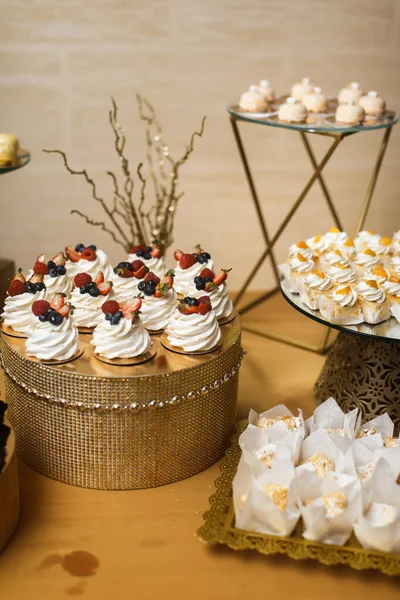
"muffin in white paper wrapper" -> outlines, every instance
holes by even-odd
[[[395,466],[396,460],[391,461],[385,459],[380,450],[372,451],[361,444],[355,443],[351,451],[353,459],[353,469],[345,471],[349,474],[355,475],[361,481],[363,506],[364,508],[370,503],[375,485],[376,479],[382,471],[390,480],[395,481],[397,475],[395,475]]]
[[[394,305],[393,305],[389,308],[390,312],[395,319],[400,323],[400,305],[398,304]]]
[[[322,542],[328,544],[344,545],[350,537],[354,520],[360,516],[362,511],[361,484],[357,478],[341,473],[331,472],[327,474],[326,478],[315,477],[315,474],[308,471],[301,471],[296,477],[300,509],[304,524],[303,537],[309,540]]]
[[[272,440],[269,435],[268,430],[262,430],[258,428],[248,427],[241,435],[239,439],[239,444],[242,450],[242,455],[243,459],[250,467],[253,474],[257,477],[273,466],[276,461],[285,460],[293,462],[295,457],[299,455],[300,441],[300,434],[297,432],[289,432],[284,438]]]
[[[400,553],[400,487],[388,477],[386,471],[380,471],[374,479],[374,484],[372,492],[372,500],[370,504],[358,518],[354,524],[354,531],[358,540],[365,549],[389,552]]]
[[[296,467],[296,477],[300,476],[302,472],[306,471],[312,473],[315,477],[322,478],[326,477],[329,473],[334,471],[343,472],[350,472],[354,475],[354,465],[350,449],[344,454],[331,438],[331,436],[322,429],[313,432],[302,442],[301,451],[301,461],[300,465]]]
[[[384,413],[362,425],[357,428],[356,439],[361,441],[365,446],[372,450],[378,449],[378,446],[383,448],[384,440],[393,436],[394,426],[393,422],[387,413]]]
[[[299,413],[298,416],[294,416],[290,410],[284,405],[280,404],[260,414],[251,409],[248,416],[249,427],[257,427],[264,430],[268,430],[271,437],[274,436],[275,439],[283,437],[290,431],[299,431],[301,439],[304,439],[306,432],[302,410],[298,409]]]
[[[273,467],[257,478],[253,479],[250,493],[247,498],[246,505],[239,514],[236,514],[236,526],[242,529],[251,530],[261,533],[279,536],[290,536],[297,523],[300,515],[296,500],[296,487],[294,466],[291,462],[283,460],[275,463]],[[246,474],[243,469],[235,475],[235,480],[238,475],[245,478]],[[239,480],[236,484],[240,490],[245,489]]]
[[[361,416],[357,408],[345,414],[332,396],[316,408],[313,414],[306,422],[306,427],[309,433],[321,429],[331,436],[333,440],[339,447],[343,451],[347,450],[351,445],[351,440],[354,439],[357,429],[358,431]]]

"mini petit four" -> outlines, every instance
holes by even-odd
[[[380,116],[384,113],[386,105],[384,100],[380,97],[378,95],[376,91],[369,91],[366,95],[362,96],[359,100],[359,104],[364,110],[366,115],[375,117]]]
[[[338,100],[339,104],[346,104],[352,100],[355,104],[358,103],[363,93],[358,82],[353,81],[349,83],[346,87],[341,90],[338,95]]]
[[[259,91],[258,87],[253,85],[246,91],[240,96],[239,106],[243,111],[251,113],[263,113],[267,111],[268,107],[268,103],[266,100],[264,95]]]
[[[278,110],[278,118],[281,122],[292,123],[303,123],[306,121],[308,114],[306,107],[299,101],[294,97],[289,97],[284,104],[281,104]]]
[[[306,108],[309,113],[322,113],[326,112],[327,108],[327,96],[323,95],[320,87],[314,87],[312,93],[303,95],[302,102]]]
[[[354,103],[354,101],[350,101],[347,103],[339,104],[337,108],[335,117],[336,123],[346,125],[353,126],[357,126],[362,124],[365,118],[365,112],[363,108],[359,105]]]
[[[307,95],[312,94],[313,90],[313,86],[311,83],[310,79],[307,77],[296,83],[292,87],[290,96],[291,96],[298,100],[302,100],[303,96]]]

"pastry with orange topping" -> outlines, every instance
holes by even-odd
[[[327,275],[331,278],[334,283],[342,286],[347,285],[353,286],[356,282],[356,273],[354,268],[350,264],[346,264],[339,262],[330,267],[327,271]]]
[[[319,299],[329,292],[333,286],[332,279],[325,273],[318,268],[314,268],[311,273],[304,278],[300,290],[302,302],[307,305],[311,310],[319,310]]]
[[[345,243],[349,238],[347,233],[343,231],[342,231],[337,227],[331,227],[325,235],[331,242],[333,247],[336,247],[341,245]]]
[[[380,286],[381,285],[390,277],[390,272],[383,265],[379,264],[378,263],[372,270],[367,272],[366,274],[366,278],[371,279],[376,279],[376,280]]]
[[[326,236],[319,234],[306,240],[307,245],[313,250],[315,256],[319,257],[330,250],[332,245],[331,240]]]
[[[374,230],[363,230],[358,233],[354,240],[355,247],[357,252],[363,251],[367,248],[371,248],[381,236],[373,231]]]
[[[360,279],[368,272],[372,269],[379,264],[379,258],[375,252],[369,248],[367,248],[361,252],[357,252],[354,263],[355,268],[357,277]]]
[[[329,294],[324,296],[319,299],[319,309],[323,317],[333,324],[344,325],[353,325],[362,323],[364,319],[362,313],[360,304],[357,293],[353,287],[349,285],[339,285]]]
[[[333,266],[337,265],[338,263],[342,263],[344,266],[349,267],[350,263],[348,259],[344,256],[339,249],[335,249],[321,255],[320,260],[320,265],[321,269],[327,270]]]
[[[355,244],[353,238],[349,238],[343,243],[339,243],[337,247],[337,248],[342,254],[344,256],[350,260],[354,260],[356,253],[356,249]]]
[[[392,238],[385,236],[381,237],[377,236],[370,241],[369,248],[375,252],[378,257],[380,262],[385,265],[389,264],[391,258],[392,244]]]
[[[313,251],[304,240],[302,240],[295,244],[292,244],[289,248],[289,256],[290,258],[296,256],[299,252],[307,259],[313,259],[314,257],[314,253]]]
[[[292,293],[299,293],[302,280],[309,274],[310,274],[315,267],[315,262],[311,259],[307,259],[300,251],[296,255],[290,258],[284,263],[278,266],[279,271],[283,276],[286,285]]]
[[[357,284],[356,289],[364,320],[367,324],[376,324],[386,320],[391,316],[389,308],[390,306],[384,290],[380,287],[375,279],[363,279]]]

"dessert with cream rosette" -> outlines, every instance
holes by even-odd
[[[221,340],[221,331],[215,313],[212,309],[210,298],[206,295],[199,298],[186,297],[178,305],[168,324],[167,328],[164,334],[168,343],[163,342],[166,346],[171,345],[173,349],[181,349],[185,353],[204,353],[211,352],[219,347]]]
[[[177,262],[175,269],[175,276],[174,285],[175,289],[178,294],[185,295],[195,277],[199,275],[203,269],[206,267],[213,271],[214,264],[210,254],[202,249],[200,245],[196,245],[192,254],[184,253],[180,250],[175,250],[174,257]]]
[[[78,331],[71,318],[70,313],[71,308],[69,304],[66,304],[63,294],[56,294],[50,303],[46,300],[37,300],[32,305],[33,318],[28,333],[28,338],[26,342],[26,351],[27,355],[35,357],[43,361],[59,362],[65,362],[70,360],[76,358],[79,352],[79,340]]]
[[[362,96],[359,100],[359,104],[364,110],[366,115],[376,117],[382,116],[386,108],[386,104],[384,100],[380,97],[376,91],[369,91],[366,95]]]
[[[135,359],[146,356],[151,351],[152,343],[149,334],[142,324],[140,317],[140,309],[142,305],[142,300],[138,297],[133,300],[121,308],[118,302],[114,300],[109,300],[103,303],[101,307],[101,317],[93,333],[93,338],[90,343],[94,346],[95,355],[110,361],[117,359]]]
[[[319,298],[319,309],[323,317],[333,324],[344,325],[352,325],[362,323],[364,319],[361,311],[361,307],[358,298],[357,292],[349,285],[341,285],[336,287],[331,293]]]
[[[33,274],[27,282],[25,278],[20,269],[17,274],[11,279],[7,292],[7,296],[4,305],[2,316],[5,327],[9,327],[14,331],[25,335],[29,328],[31,319],[31,305],[37,300],[44,299],[46,289],[43,280],[43,275],[37,274]]]
[[[290,96],[295,98],[298,100],[302,100],[303,96],[307,95],[312,94],[313,90],[313,86],[309,78],[305,77],[299,82],[297,82],[292,86]]]
[[[268,103],[265,98],[263,93],[259,90],[257,86],[252,85],[248,90],[241,94],[239,101],[239,106],[242,111],[252,113],[265,113],[268,108]]]
[[[345,244],[349,238],[347,233],[343,231],[336,227],[330,227],[328,231],[325,235],[325,236],[331,243],[333,248],[338,248],[336,247]]]
[[[374,324],[384,321],[390,317],[389,303],[386,298],[385,291],[379,287],[377,282],[374,278],[373,280],[365,279],[358,282],[356,289],[365,323]]]
[[[141,244],[133,246],[131,247],[127,262],[133,263],[138,260],[142,261],[147,268],[159,277],[166,271],[165,262],[160,248],[156,241],[153,241],[150,246],[145,246]]]
[[[129,302],[138,293],[139,285],[149,272],[149,268],[144,263],[141,259],[136,259],[131,262],[127,261],[120,262],[113,270],[111,277],[113,284],[113,289],[116,300],[123,304]]]
[[[292,244],[289,248],[289,257],[295,257],[300,252],[304,258],[309,259],[313,259],[314,257],[314,253],[312,248],[310,248],[306,242],[303,240],[295,244]]]
[[[379,283],[377,284],[382,285],[390,276],[390,272],[384,267],[380,264],[378,264],[371,270],[366,272],[365,276],[369,279],[374,279]]]
[[[334,283],[339,284],[347,284],[351,286],[356,283],[356,273],[354,268],[350,264],[346,264],[339,262],[330,267],[327,271],[327,275],[331,278]]]
[[[356,254],[356,249],[355,244],[353,238],[348,238],[345,242],[341,243],[340,241],[337,245],[337,249],[341,252],[343,256],[350,260],[353,260]]]
[[[71,294],[71,302],[74,307],[73,316],[73,320],[76,326],[80,328],[94,328],[97,324],[102,304],[113,297],[112,282],[104,280],[104,276],[102,272],[98,272],[94,280],[89,273],[78,273],[74,278],[74,288]]]
[[[311,273],[306,276],[302,282],[300,293],[303,302],[312,310],[318,310],[319,306],[319,299],[322,297],[332,289],[333,285],[332,279],[325,273],[318,268],[314,268]]]
[[[278,118],[281,122],[292,123],[303,123],[306,121],[308,114],[306,107],[299,101],[295,97],[291,97],[287,98],[286,102],[279,107],[278,112]]]
[[[381,264],[385,265],[389,264],[391,256],[392,242],[392,238],[385,236],[380,237],[376,235],[370,242],[369,248],[374,251],[378,258]]]
[[[335,121],[340,124],[351,126],[358,126],[362,124],[365,118],[365,112],[363,108],[359,105],[354,103],[354,101],[350,101],[347,103],[339,104],[336,110]]]
[[[319,257],[330,250],[332,246],[332,241],[325,235],[321,235],[319,234],[306,240],[306,244],[312,249],[315,256]]]
[[[306,108],[308,112],[313,113],[322,113],[326,112],[327,108],[327,96],[323,95],[320,87],[314,87],[312,93],[303,95],[302,102]]]
[[[362,278],[365,274],[379,264],[379,258],[374,251],[369,248],[364,250],[357,253],[354,260],[354,265],[356,272],[358,278]]]
[[[314,260],[308,259],[299,251],[295,256],[291,257],[284,263],[278,266],[279,271],[284,276],[285,283],[292,293],[300,293],[302,281],[315,267]]]
[[[46,288],[45,298],[52,298],[57,293],[61,293],[68,296],[72,289],[73,284],[67,273],[65,265],[67,260],[63,252],[60,252],[50,260],[46,262],[44,253],[38,256],[31,273],[43,275]]]
[[[198,298],[204,295],[205,293],[209,295],[212,307],[216,314],[218,320],[227,319],[232,314],[233,306],[232,302],[228,294],[228,288],[226,282],[227,277],[230,270],[223,269],[217,276],[214,272],[207,268],[206,268],[201,271],[199,276],[195,277],[188,291],[188,295],[194,297]]]
[[[268,80],[261,80],[258,86],[257,87],[257,91],[262,94],[262,95],[267,103],[272,103],[275,99],[275,92],[273,88],[271,86]]]
[[[141,310],[142,310],[142,320],[145,327],[152,333],[157,333],[163,331],[167,326],[168,322],[175,310],[176,306],[176,293],[173,288],[174,278],[174,270],[169,270],[161,279],[151,272],[146,275],[144,279],[139,285],[140,292],[144,294]]]
[[[322,269],[328,269],[340,263],[345,267],[349,267],[350,263],[348,259],[342,254],[340,250],[336,249],[328,252],[320,256],[320,265]]]
[[[65,249],[65,253],[68,259],[66,266],[68,274],[72,280],[77,273],[87,273],[94,277],[100,271],[104,274],[105,278],[109,277],[111,269],[108,258],[105,252],[94,245],[86,246],[81,243],[75,246],[75,248],[68,246]]]
[[[340,91],[338,95],[338,100],[339,104],[346,104],[352,100],[356,105],[358,103],[363,93],[358,82],[354,81],[349,83],[342,89]]]
[[[354,240],[354,242],[357,252],[359,252],[371,247],[376,244],[379,243],[380,235],[371,230],[361,230],[358,234]]]

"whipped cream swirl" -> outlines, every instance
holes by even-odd
[[[318,273],[312,273],[306,276],[305,283],[312,289],[318,291],[326,291],[332,288],[332,280],[330,276],[321,272],[323,276],[322,278]]]
[[[124,304],[130,301],[139,293],[138,286],[141,280],[134,277],[126,278],[121,277],[112,271],[110,277],[110,278],[113,283],[113,290],[115,299],[121,304]]]
[[[390,264],[390,265],[394,272],[395,272],[398,274],[400,274],[400,256],[394,256],[391,261]]]
[[[217,320],[215,312],[212,310],[205,315],[201,315],[196,313],[187,315],[182,314],[178,309],[176,309],[168,324],[166,331],[169,342],[174,346],[181,348],[186,352],[209,351],[213,349],[219,342],[221,338],[221,332]]]
[[[340,263],[347,267],[350,265],[349,261],[346,256],[343,256],[341,252],[338,250],[332,250],[334,251],[327,252],[324,256],[324,262],[329,265],[331,266],[336,265]]]
[[[385,293],[383,289],[369,285],[367,281],[363,280],[358,283],[356,290],[359,295],[365,300],[372,302],[375,302],[379,304],[383,303],[385,300]]]
[[[372,239],[369,244],[369,248],[373,250],[377,255],[389,255],[392,250],[392,239],[390,238],[381,237],[381,238],[377,237]]]
[[[379,263],[379,260],[378,255],[377,257],[375,253],[373,254],[369,254],[371,253],[363,251],[357,253],[355,259],[355,264],[361,266],[362,266],[368,269],[371,269]]]
[[[74,324],[79,327],[94,327],[97,325],[99,317],[103,315],[101,308],[102,304],[108,300],[114,299],[114,295],[113,290],[106,296],[99,295],[98,297],[92,297],[89,293],[81,294],[78,288],[74,288],[70,297],[70,301],[74,309],[72,317]]]
[[[122,317],[118,324],[112,325],[109,321],[102,319],[97,326],[93,333],[93,338],[90,343],[94,346],[96,353],[109,359],[120,358],[132,358],[143,355],[150,351],[152,344],[149,334],[138,318],[136,321]]]
[[[348,239],[348,235],[346,232],[338,230],[337,228],[331,228],[325,235],[325,237],[329,239],[332,245],[340,245],[345,243]]]
[[[400,282],[397,282],[388,280],[383,283],[383,286],[382,286],[386,293],[392,296],[400,297]]]
[[[337,248],[341,253],[344,256],[350,260],[354,258],[356,253],[356,249],[353,241],[349,238],[344,244],[339,244]]]
[[[207,262],[202,264],[197,262],[187,269],[182,269],[178,262],[175,268],[175,272],[174,287],[177,293],[185,295],[195,277],[199,276],[201,272],[204,268],[209,268],[212,272],[214,268],[214,263],[211,257]]]
[[[78,344],[79,338],[77,329],[74,325],[70,317],[66,317],[61,324],[57,326],[48,322],[42,322],[37,318],[32,319],[32,325],[28,332],[28,338],[26,342],[26,353],[39,359],[46,360],[67,360],[73,358],[77,353],[79,348]]]
[[[110,274],[111,268],[108,258],[105,252],[100,249],[96,249],[96,258],[92,262],[83,258],[77,262],[67,261],[66,265],[67,273],[72,280],[77,273],[87,273],[91,275],[93,280],[100,270],[103,274],[105,279],[107,280]]]
[[[307,273],[312,271],[315,267],[315,263],[310,259],[306,259],[302,253],[298,253],[298,254],[289,261],[289,266],[291,271],[297,273]],[[303,260],[299,258],[299,254],[305,259]]]
[[[175,310],[176,306],[176,293],[174,289],[170,289],[165,295],[159,298],[152,296],[145,296],[142,303],[141,310],[141,316],[144,326],[151,331],[157,331],[164,330],[167,326],[168,322]]]
[[[356,274],[354,269],[350,266],[346,267],[339,266],[343,263],[339,263],[339,265],[332,266],[327,272],[327,274],[334,282],[339,283],[354,283],[356,280]]]
[[[356,291],[349,286],[343,288],[339,287],[333,291],[331,296],[332,300],[343,307],[347,306],[351,307],[355,305],[357,301],[358,296]]]
[[[45,298],[51,301],[55,294],[60,293],[64,294],[67,296],[69,295],[73,287],[73,283],[67,273],[63,275],[58,275],[55,277],[51,277],[48,275],[44,275],[44,282],[46,289],[45,294]],[[28,274],[28,281],[33,274],[33,270],[31,269]]]
[[[218,286],[209,292],[202,290],[197,290],[195,286],[192,286],[188,292],[188,296],[198,298],[205,295],[208,295],[210,299],[212,308],[216,313],[217,319],[221,319],[229,317],[233,309],[233,305],[228,293],[228,288],[225,282],[223,284]]]
[[[331,241],[325,236],[321,235],[317,235],[317,236],[307,239],[306,242],[309,247],[311,247],[314,252],[319,255],[329,250],[331,246]]]
[[[371,246],[371,244],[378,243],[380,238],[379,234],[375,234],[374,232],[366,230],[362,230],[364,231],[360,231],[354,241],[355,246],[357,251],[361,251],[361,250]]]
[[[152,272],[156,275],[161,278],[164,274],[166,270],[165,262],[163,257],[156,258],[152,256],[150,259],[146,259],[140,256],[140,257],[135,254],[129,254],[127,260],[128,262],[132,262],[136,260],[140,260],[150,269],[148,270]]]
[[[292,244],[289,248],[289,256],[291,257],[295,257],[299,253],[300,253],[307,259],[312,259],[312,258],[314,254],[312,248],[308,247],[306,243],[304,242],[300,242],[296,244]],[[305,245],[306,247],[303,246]]]
[[[35,301],[45,299],[45,290],[42,291],[31,294],[27,292],[16,296],[7,296],[1,316],[3,319],[5,325],[11,327],[16,331],[21,333],[25,333],[29,330],[32,318],[31,306]]]

